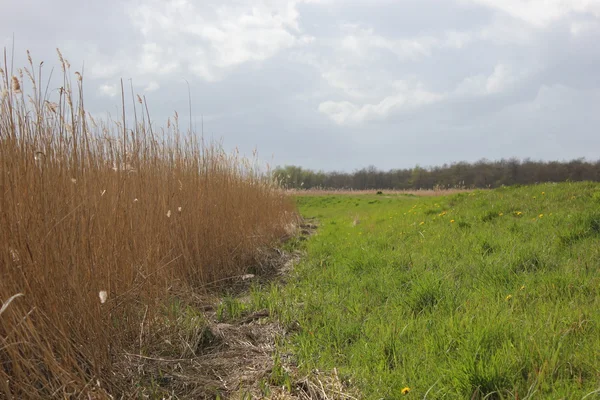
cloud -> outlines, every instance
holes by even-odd
[[[371,121],[384,120],[397,114],[416,111],[423,107],[436,103],[446,102],[451,103],[455,100],[492,96],[510,92],[525,75],[522,70],[518,75],[510,66],[501,63],[495,66],[490,74],[479,74],[466,77],[456,85],[455,89],[449,92],[435,92],[424,88],[424,84],[420,82],[414,83],[410,81],[396,81],[390,84],[395,89],[393,94],[388,95],[374,103],[359,104],[348,101],[324,101],[319,106],[319,111],[327,116],[338,125],[360,124]]]
[[[113,78],[119,73],[120,69],[117,64],[109,63],[103,63],[100,61],[93,63],[89,71],[89,74],[92,79],[102,79]]]
[[[115,97],[119,92],[119,89],[118,89],[116,84],[101,84],[98,89],[99,93],[103,96],[111,97]]]
[[[148,83],[148,84],[144,89],[145,92],[151,92],[159,89],[160,87],[160,86],[156,81],[152,81]]]
[[[432,48],[436,41],[433,37],[422,37],[410,39],[391,39],[375,34],[373,29],[358,29],[357,31],[349,34],[342,38],[341,43],[341,48],[360,57],[368,57],[370,52],[374,50],[385,50],[390,52],[397,56],[400,60],[416,60],[422,57],[430,56]]]
[[[396,82],[419,79],[412,73],[405,73],[424,59],[432,59],[437,51],[459,51],[473,42],[474,38],[471,33],[454,30],[448,30],[429,35],[417,35],[406,37],[391,37],[380,34],[372,27],[365,27],[358,24],[340,23],[335,35],[320,42],[318,47],[309,47],[301,52],[294,52],[293,61],[303,63],[317,70],[325,85],[324,91],[330,90],[329,97],[345,97],[341,100],[325,99],[320,102],[319,111],[331,116],[337,123],[360,122],[371,120],[371,116],[378,115],[380,119],[392,114],[391,110],[404,109],[418,105],[415,99],[424,94],[423,89],[417,89],[418,85],[413,85],[417,93],[413,99],[409,94],[411,89],[401,88],[402,96],[395,92],[390,92],[390,87]],[[355,114],[359,117],[349,117]]]
[[[364,81],[369,79],[369,77],[362,76],[361,79],[356,79],[357,71],[353,71],[347,67],[342,67],[334,65],[330,65],[321,67],[321,76],[331,88],[339,89],[351,98],[362,98],[367,96],[367,90],[364,86]],[[357,72],[362,73],[363,71]]]
[[[494,0],[468,0],[468,1],[484,5],[493,8],[538,27],[542,27],[567,16],[572,13],[577,13],[582,14],[589,13],[596,17],[600,16],[600,3],[596,0],[504,0],[500,1]]]
[[[383,120],[396,113],[413,110],[421,107],[441,101],[445,96],[444,94],[434,93],[424,89],[421,83],[414,84],[403,81],[398,81],[393,83],[395,93],[391,95],[387,96],[377,103],[359,105],[346,101],[334,102],[336,101],[325,101],[319,105],[319,111],[329,117],[336,123],[341,125],[348,124],[358,124],[369,121],[378,120]]]
[[[537,33],[535,28],[528,24],[523,24],[522,21],[502,15],[492,19],[492,22],[482,27],[474,34],[478,40],[492,45],[507,46],[515,46],[519,47],[532,45],[537,37]]]
[[[233,69],[243,64],[267,60],[283,50],[311,43],[312,37],[302,34],[299,24],[298,1],[258,1],[242,0],[229,5],[219,2],[193,2],[185,0],[152,0],[131,2],[128,9],[132,22],[143,38],[140,68],[141,72],[157,74],[170,73],[182,67],[192,72],[205,80],[213,82],[221,80]]]
[[[510,67],[503,64],[498,64],[490,75],[485,75],[481,74],[467,77],[463,81],[459,83],[454,93],[457,97],[470,96],[481,96],[498,94],[508,90],[513,86],[517,79]]]
[[[577,90],[560,84],[548,85],[544,84],[539,89],[534,99],[527,104],[529,110],[539,112],[548,111],[552,113],[558,113],[570,104],[579,103],[583,100],[590,105],[585,109],[594,109],[593,105],[597,103],[600,98],[600,89],[594,89]],[[600,119],[596,117],[593,119]]]
[[[344,24],[341,28],[349,32],[340,41],[340,48],[359,57],[364,58],[371,56],[373,51],[386,51],[392,53],[401,61],[416,61],[424,57],[430,57],[435,49],[450,48],[460,49],[470,43],[472,39],[470,34],[466,32],[452,31],[447,31],[437,35],[420,35],[411,37],[391,38],[376,34],[373,28],[362,28],[358,26],[350,24]]]
[[[600,31],[600,22],[596,20],[580,20],[571,22],[570,27],[570,33],[574,36],[597,35]]]
[[[159,75],[167,75],[171,74],[179,69],[179,60],[172,54],[162,46],[154,42],[143,43],[142,48],[141,55],[138,66],[139,72],[144,75],[156,76]]]

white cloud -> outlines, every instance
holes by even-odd
[[[112,97],[116,96],[119,92],[119,89],[118,89],[116,84],[108,85],[110,84],[103,84],[99,86],[98,91],[99,91],[101,95],[105,96]]]
[[[384,50],[395,54],[400,61],[416,61],[422,58],[431,56],[433,51],[439,48],[452,48],[459,49],[464,47],[472,41],[471,34],[467,32],[451,31],[443,32],[437,36],[429,35],[425,35],[402,38],[388,38],[375,33],[372,28],[362,28],[359,26],[350,24],[346,24],[341,27],[349,32],[340,40],[340,48],[363,58],[370,57],[373,51]]]
[[[160,88],[160,85],[155,81],[150,81],[144,89],[145,92],[149,92],[154,91]]]
[[[489,25],[482,27],[476,34],[477,39],[497,45],[508,46],[522,46],[532,44],[536,36],[536,30],[532,25],[524,24],[520,21],[506,16],[496,16]]]
[[[457,49],[461,49],[470,44],[473,40],[472,34],[468,32],[450,31],[444,33],[444,37],[442,42],[444,47],[454,48]]]
[[[600,31],[600,21],[593,21],[585,20],[583,21],[573,21],[570,26],[570,31],[573,36],[580,36],[594,34],[598,34]]]
[[[394,54],[401,60],[416,60],[420,58],[431,54],[431,48],[435,41],[435,38],[426,37],[407,39],[391,39],[375,34],[373,29],[360,29],[348,35],[341,39],[341,48],[358,56],[367,58],[372,50],[386,50]]]
[[[353,102],[347,101],[324,101],[319,106],[319,111],[327,116],[338,125],[354,125],[376,120],[384,120],[402,112],[413,112],[425,106],[440,102],[451,102],[458,99],[493,96],[511,91],[519,80],[523,78],[526,74],[522,72],[516,73],[509,65],[498,64],[489,75],[481,74],[470,76],[458,83],[453,91],[445,93],[427,90],[421,82],[414,84],[406,80],[395,81],[391,83],[394,91],[374,102],[365,102],[361,104],[357,101]]]
[[[468,96],[481,96],[498,94],[508,90],[513,86],[517,78],[509,66],[502,64],[498,64],[490,75],[485,75],[481,74],[468,77],[458,84],[453,95],[460,97]]]
[[[357,79],[356,74],[349,69],[334,65],[328,67],[322,68],[321,77],[327,82],[330,87],[341,90],[348,96],[354,98],[362,98],[367,96],[367,93],[363,87],[364,77],[360,77],[363,79]]]
[[[261,1],[241,0],[231,4],[224,4],[220,2],[193,2],[185,0],[152,0],[133,2],[129,8],[132,21],[144,38],[144,43],[142,47],[140,68],[143,73],[168,74],[178,70],[181,65],[207,81],[216,81],[222,78],[232,69],[245,63],[263,61],[272,57],[282,50],[311,43],[312,37],[302,34],[299,24],[298,2],[290,0]]]
[[[141,56],[138,63],[138,68],[140,73],[152,76],[163,75],[167,75],[176,71],[179,67],[179,62],[173,53],[171,54],[158,44],[154,42],[150,42],[143,44],[142,49]]]
[[[571,13],[588,13],[597,17],[600,16],[600,1],[596,0],[493,0],[468,0],[466,1],[482,4],[501,11],[535,26],[542,27],[548,24],[565,17]]]
[[[586,104],[591,106],[584,108],[593,109],[600,97],[600,90],[594,88],[578,90],[564,85],[559,84],[547,85],[545,84],[540,87],[534,100],[527,104],[529,110],[548,112],[552,114],[560,115],[563,110],[573,104]]]
[[[402,65],[417,65],[422,59],[435,56],[435,51],[443,48],[462,49],[472,42],[474,37],[471,33],[451,30],[441,32],[436,35],[428,35],[400,38],[387,37],[379,34],[372,28],[365,28],[358,24],[345,23],[340,25],[341,35],[318,43],[324,47],[324,51],[315,52],[311,47],[306,51],[294,53],[293,61],[306,64],[317,70],[328,88],[344,96],[352,105],[361,104],[378,104],[384,99],[390,97],[390,83],[396,81],[400,78],[399,74],[390,63],[396,62]],[[336,102],[330,103],[324,102],[323,110],[339,119],[348,119],[344,115],[352,113],[351,107],[343,102]],[[387,102],[383,102],[380,107],[384,107]],[[397,99],[387,101],[397,102]]]
[[[101,62],[92,63],[90,70],[90,74],[93,79],[105,79],[113,77],[119,72],[119,66],[116,64],[104,64]]]
[[[392,84],[395,90],[394,94],[387,96],[377,103],[370,103],[359,105],[346,101],[335,102],[331,101],[322,102],[319,106],[319,111],[326,115],[336,123],[340,125],[349,124],[358,124],[369,121],[378,120],[383,120],[394,114],[405,111],[411,111],[418,108],[441,101],[446,95],[427,91],[420,83],[414,84],[404,81],[397,81]]]
[[[358,106],[354,104],[347,101],[336,102],[332,101],[327,101],[320,104],[318,109],[321,113],[325,114],[336,123],[340,125],[344,124],[350,120],[356,115],[359,108]]]
[[[394,54],[399,62],[418,65],[419,60],[425,57],[435,57],[435,51],[439,49],[463,49],[475,40],[482,40],[482,32],[443,31],[436,35],[394,39],[376,34],[373,29],[364,29],[358,25],[346,24],[341,27],[346,34],[337,42],[333,41],[330,45],[332,51],[324,54],[319,58],[309,57],[307,63],[318,69],[323,79],[330,89],[337,91],[338,100],[327,99],[320,102],[318,110],[339,125],[354,125],[376,120],[385,120],[399,113],[412,112],[420,108],[434,103],[462,98],[491,96],[510,91],[523,73],[517,73],[508,65],[499,62],[489,74],[480,74],[467,77],[456,83],[454,89],[447,92],[428,91],[417,75],[406,77],[406,73],[394,73],[394,68],[389,65],[382,65],[377,53],[382,51]],[[405,76],[399,81],[399,76]]]
[[[514,82],[514,78],[510,70],[506,65],[500,64],[495,67],[494,71],[487,79],[485,85],[485,94],[495,94],[500,93],[508,89]]]

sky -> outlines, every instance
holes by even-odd
[[[600,0],[107,0],[1,0],[0,44],[10,50],[14,39],[15,64],[24,66],[25,50],[30,50],[35,62],[44,61],[44,72],[58,66],[57,47],[77,72],[83,65],[86,106],[94,115],[119,115],[121,78],[147,99],[154,124],[164,125],[176,109],[180,115],[189,115],[189,98],[192,104],[192,120],[200,133],[203,122],[205,138],[220,141],[228,151],[236,147],[249,156],[255,148],[262,160],[272,165],[297,165],[311,169],[350,171],[371,165],[384,169],[439,165],[454,162],[517,157],[543,160],[600,159]]]

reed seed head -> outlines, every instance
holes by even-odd
[[[104,304],[106,301],[108,297],[108,295],[106,291],[102,290],[99,293],[99,297],[101,304]]]
[[[52,102],[46,101],[46,106],[49,111],[53,113],[56,113],[56,110],[58,105],[56,103]]]
[[[17,77],[13,75],[12,80],[12,88],[13,92],[17,93],[21,93],[21,88],[20,83]]]

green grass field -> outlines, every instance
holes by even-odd
[[[600,185],[589,183],[564,183],[471,192],[442,197],[425,198],[397,195],[328,196],[296,198],[303,217],[315,217],[321,226],[307,242],[297,243],[308,253],[285,285],[274,285],[253,291],[255,307],[268,307],[286,325],[299,327],[285,347],[294,354],[301,371],[337,369],[340,376],[360,391],[362,399],[430,398],[486,399],[596,398],[600,392]]]

